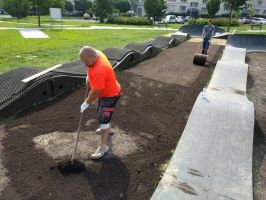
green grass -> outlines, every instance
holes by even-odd
[[[145,30],[65,30],[61,31],[45,30],[43,31],[51,37],[48,39],[28,39],[22,38],[19,32],[14,30],[2,30],[0,33],[1,42],[0,61],[0,74],[8,70],[22,66],[41,67],[50,67],[60,63],[63,63],[78,59],[78,53],[81,47],[85,45],[90,45],[100,50],[112,47],[122,47],[128,43],[133,42],[142,42],[156,37],[156,36],[168,34],[174,32],[155,30],[157,31]]]
[[[261,34],[265,35],[266,33],[266,25],[264,25],[263,24],[262,29],[264,32],[247,32],[245,31],[250,31],[251,29],[249,24],[244,24],[246,25],[241,25],[237,27],[230,27],[230,32],[234,32],[232,31],[236,30],[235,33],[236,34]],[[227,31],[227,27],[223,26],[224,27],[218,27],[224,29],[226,31]],[[258,30],[257,28],[253,30]]]

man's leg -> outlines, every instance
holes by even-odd
[[[206,42],[205,51],[205,55],[209,54],[208,53],[208,50],[210,45],[210,41],[208,39]]]
[[[102,148],[106,148],[107,144],[107,142],[109,135],[111,131],[111,128],[109,124],[103,124],[99,127],[101,128],[100,141],[100,147]]]
[[[205,54],[206,50],[206,40],[204,38],[203,43],[202,55],[203,54]]]
[[[96,159],[100,158],[109,150],[109,146],[107,144],[108,137],[112,129],[111,128],[109,124],[110,120],[111,122],[112,115],[115,109],[116,104],[119,98],[120,97],[115,98],[115,97],[111,99],[110,98],[104,99],[99,100],[99,106],[98,110],[100,126],[101,131],[100,136],[100,145],[94,154],[91,155],[91,159]]]

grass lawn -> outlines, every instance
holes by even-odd
[[[165,35],[170,33],[174,33],[174,31],[150,30],[65,30],[61,31],[45,30],[43,31],[51,37],[48,39],[28,39],[22,38],[19,32],[14,30],[0,30],[1,45],[0,58],[0,74],[8,70],[22,66],[39,67],[50,67],[60,63],[63,63],[78,59],[78,54],[81,47],[85,45],[90,45],[100,50],[112,47],[122,47],[128,43],[133,42],[141,42],[152,39],[160,35]]]
[[[64,17],[63,20],[63,25],[71,26],[76,27],[80,27],[99,26],[106,26],[125,27],[135,27],[150,28],[155,27],[152,25],[144,25],[140,26],[134,25],[124,25],[108,24],[104,24],[96,22],[92,22],[87,20],[83,20],[80,18],[76,18]],[[26,27],[31,28],[38,27],[38,20],[37,16],[29,16],[26,18],[21,19],[11,18],[1,18],[0,16],[0,21],[6,21],[0,23],[0,27]],[[50,17],[48,16],[41,16],[41,27],[46,28],[44,27],[50,26]],[[171,28],[177,29],[183,24],[169,24],[168,27]],[[57,23],[55,24],[59,24],[61,23]]]

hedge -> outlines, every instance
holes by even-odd
[[[213,24],[217,26],[227,26],[228,24],[228,18],[216,18],[214,19],[213,20]],[[193,23],[200,24],[205,24],[205,26],[208,22],[208,19],[202,18],[197,18],[199,19],[195,19],[189,20],[189,24],[195,24]],[[231,24],[231,26],[239,26],[239,23],[237,19],[232,19]]]
[[[130,25],[148,25],[152,24],[152,22],[149,18],[145,17],[126,17],[120,16],[115,18],[114,18],[111,23],[117,24]]]

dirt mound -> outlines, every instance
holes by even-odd
[[[41,137],[58,132],[62,134],[67,134],[66,138],[71,138],[77,129],[79,118],[79,107],[82,102],[85,90],[81,89],[52,103],[41,106],[26,112],[18,118],[5,123],[2,131],[7,134],[2,140],[3,164],[7,171],[7,175],[10,180],[9,186],[4,188],[1,198],[6,200],[27,199],[81,200],[96,199],[134,199],[145,200],[150,198],[161,177],[160,166],[171,157],[171,151],[175,148],[184,128],[193,105],[197,96],[209,79],[215,64],[221,53],[222,47],[217,45],[210,56],[209,67],[202,68],[197,75],[191,69],[192,77],[187,86],[158,80],[127,71],[117,72],[117,77],[123,88],[124,95],[120,100],[111,125],[120,131],[112,136],[111,141],[114,141],[114,152],[109,154],[104,158],[95,162],[81,156],[80,160],[84,163],[87,169],[84,173],[65,176],[56,169],[56,163],[60,158],[52,155],[57,153],[51,149],[48,154],[46,147],[59,148],[55,145],[70,145],[70,142],[54,142],[58,140],[62,140],[66,137],[56,137],[52,140],[48,139],[40,144],[45,146],[36,146],[36,140],[41,141]],[[178,55],[170,61],[167,60],[167,51],[157,57],[177,69],[168,71],[169,75],[176,73],[183,77],[182,62],[185,56],[189,61],[195,50],[190,43],[182,44],[182,49],[190,48],[187,54]],[[85,114],[84,125],[82,129],[83,133],[91,134],[98,126],[96,118],[96,110],[92,108]],[[133,142],[134,149],[128,153],[124,153],[125,147],[119,147],[119,140]],[[89,137],[85,136],[87,145],[95,144],[95,140],[98,136],[96,134]],[[153,69],[153,59],[146,62]],[[190,68],[197,68],[200,66],[194,66],[191,59]],[[170,50],[176,49],[179,53],[181,47],[177,47]],[[190,77],[188,71],[185,71],[186,77]],[[167,79],[167,69],[164,75]],[[92,153],[89,147],[87,153]],[[86,152],[86,145],[82,149]],[[119,137],[118,141],[114,138]]]

